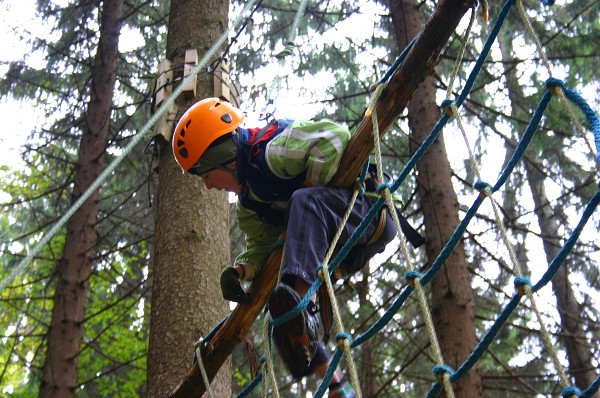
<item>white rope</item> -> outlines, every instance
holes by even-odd
[[[33,249],[29,251],[27,255],[11,273],[11,274],[0,283],[0,292],[19,275],[23,273],[34,258],[41,250],[67,222],[70,218],[83,204],[101,185],[111,174],[121,162],[146,135],[150,132],[152,128],[175,101],[187,85],[208,63],[226,41],[232,29],[236,28],[240,24],[243,19],[243,15],[254,5],[255,0],[249,0],[244,7],[242,11],[233,22],[231,27],[221,34],[221,35],[190,73],[165,101],[156,113],[152,115],[140,131],[123,150],[120,156],[110,163],[99,176],[47,233]]]
[[[307,6],[308,0],[302,0],[298,8],[293,22],[292,27],[289,32],[288,40],[285,45],[285,49],[275,56],[278,58],[283,58],[293,53],[293,49],[295,45],[295,41],[297,36],[297,33],[300,22],[300,20],[304,14],[305,10]]]
[[[278,72],[271,81],[270,87],[267,92],[268,100],[261,113],[263,117],[268,118],[271,113],[275,113],[276,108],[282,88],[281,88],[283,80],[282,74],[286,73],[285,78],[287,82],[287,75],[289,72],[286,67],[290,64],[289,60],[289,56],[292,55],[295,46],[295,42],[300,21],[305,12],[307,6],[308,0],[302,0],[298,8],[291,28],[288,35],[288,39],[282,51],[275,55],[278,60]],[[269,112],[269,108],[270,104],[273,108],[273,111]]]
[[[460,69],[460,65],[464,56],[465,51],[467,43],[467,39],[470,35],[475,19],[476,11],[475,7],[473,7],[469,24],[463,37],[463,39],[457,55],[457,58],[452,71],[448,85],[446,97],[448,98],[451,96],[454,83]],[[486,9],[483,13],[487,13]]]
[[[263,340],[265,349],[266,363],[265,370],[263,366],[263,372],[266,370],[268,374],[268,377],[271,383],[273,395],[275,398],[279,398],[279,392],[276,379],[275,374],[272,357],[270,342],[270,320],[271,318],[269,310],[267,312],[264,319],[263,326]],[[267,389],[267,377],[263,374],[263,393],[266,393]]]
[[[524,291],[531,303],[534,312],[540,325],[540,331],[543,342],[551,357],[556,369],[563,387],[569,386],[569,381],[552,342],[549,334],[537,305],[530,287],[526,285]],[[541,43],[525,11],[521,0],[517,0],[516,5],[520,15],[530,35],[534,41],[543,63],[546,67],[550,76],[552,76],[552,70]],[[585,141],[591,153],[593,153],[592,146],[588,139],[583,127],[576,116],[571,105],[564,95],[562,88],[556,87],[552,94],[557,95],[561,103],[566,110],[576,130]],[[501,230],[503,234],[505,233],[503,224]],[[493,210],[497,212],[495,205]],[[497,214],[497,220],[501,219]]]
[[[420,282],[419,278],[414,278],[409,283],[416,292],[419,305],[426,327],[431,346],[435,359],[439,365],[444,365],[444,361],[436,331],[433,322],[431,312],[429,308],[424,290]],[[372,118],[375,154],[377,167],[378,178],[380,183],[384,181],[382,162],[381,148],[377,115],[375,104],[385,85],[381,84],[377,88],[372,98],[367,112]],[[402,230],[396,210],[393,196],[388,186],[382,192],[397,230],[398,232]],[[448,398],[455,398],[452,384],[448,373],[445,372],[440,375],[440,381]],[[406,260],[409,271],[414,271],[415,268],[410,255],[406,242],[406,237],[398,233],[402,251]]]
[[[575,115],[573,108],[567,99],[561,87],[556,87],[551,90],[551,94],[558,96],[559,100],[567,112],[568,115],[574,126],[577,133],[579,133],[580,137],[584,139],[590,153],[594,153],[593,146],[589,140],[589,138],[586,134],[583,126]],[[527,30],[535,44],[541,59],[548,72],[551,78],[553,75],[551,66],[540,40],[534,30],[529,18],[526,13],[521,0],[517,0],[516,5],[520,16]]]
[[[214,396],[212,392],[211,385],[205,368],[204,365],[201,353],[202,349],[202,344],[200,341],[200,343],[196,345],[196,351],[197,363],[199,368],[201,372],[201,374],[205,387],[206,390],[210,398],[214,398]]]
[[[347,209],[335,235],[331,243],[328,251],[323,261],[322,275],[321,276],[326,285],[331,304],[334,317],[334,323],[338,332],[344,331],[344,327],[330,275],[328,267],[329,260],[333,254],[338,241],[350,216],[359,193],[359,189],[355,188]],[[347,338],[343,338],[338,344],[343,351],[348,367],[350,383],[355,391],[357,398],[361,398],[362,396],[358,374],[355,362],[352,356],[350,344]]]
[[[569,383],[562,365],[561,364],[541,314],[537,306],[535,298],[529,286],[524,286],[524,290],[518,292],[522,295],[526,295],[532,304],[532,308],[540,325],[540,333],[545,346],[554,364],[561,381],[562,386],[567,387]],[[495,218],[495,222],[499,229],[503,241],[508,251],[513,267],[515,275],[522,276],[522,268],[510,240],[497,205],[493,197],[491,188],[485,187],[483,194],[490,200]],[[458,110],[454,102],[451,103],[452,114],[456,119],[466,144],[474,173],[478,176],[476,177],[481,180],[481,175],[472,151]]]

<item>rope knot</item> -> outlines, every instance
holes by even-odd
[[[559,94],[559,90],[565,89],[564,88],[564,83],[562,80],[550,77],[546,81],[546,86],[548,90],[553,96],[557,96]]]
[[[445,112],[447,114],[450,116],[453,116],[454,112],[453,113],[452,104],[456,101],[448,99],[447,99],[442,102],[441,107]]]
[[[353,187],[354,191],[358,191],[359,192],[358,196],[362,198],[364,195],[366,190],[365,189],[365,185],[364,181],[358,180],[356,180]]]
[[[421,274],[419,272],[415,271],[408,271],[405,275],[405,279],[411,287],[412,288],[414,289],[415,287],[415,281],[414,283],[415,278],[420,278],[421,276]]]
[[[443,378],[445,374],[449,374],[450,375],[454,373],[454,371],[450,366],[445,364],[440,364],[442,365],[437,365],[433,368],[432,372],[435,377],[437,378],[441,385],[443,382]]]
[[[493,192],[493,188],[491,184],[488,183],[481,180],[479,180],[475,182],[474,187],[476,189],[482,194],[486,194],[487,193],[486,190],[488,189],[492,192]]]
[[[285,45],[283,50],[275,56],[277,59],[281,59],[286,57],[292,54],[296,45],[295,44],[294,42],[290,41],[288,41]]]
[[[321,279],[322,281],[326,280],[323,278],[325,278],[324,271],[324,267],[321,265],[320,264],[317,268],[317,274],[320,280]]]
[[[351,335],[345,332],[340,332],[336,334],[336,340],[339,348],[343,351],[345,351],[351,347],[352,339]]]
[[[382,191],[386,189],[390,190],[391,189],[391,185],[388,183],[384,183],[386,182],[379,184],[377,188],[376,187],[376,192],[377,194],[381,194]]]
[[[582,391],[576,387],[574,386],[568,386],[563,389],[561,395],[564,398],[570,398],[574,396],[576,397],[580,397],[582,395]]]
[[[519,276],[521,277],[516,277],[514,281],[514,285],[518,292],[521,297],[522,297],[526,294],[525,287],[526,286],[532,287],[532,283],[528,277]]]

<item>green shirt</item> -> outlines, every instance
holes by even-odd
[[[289,179],[306,172],[305,186],[325,185],[329,183],[338,170],[341,159],[351,135],[347,128],[332,121],[325,119],[317,122],[307,121],[294,121],[280,134],[268,143],[266,149],[266,160],[271,172],[284,179]],[[251,210],[244,208],[238,201],[237,208],[237,217],[240,229],[246,234],[247,249],[236,258],[236,264],[245,264],[245,272],[244,279],[251,280],[262,268],[274,246],[283,234],[284,229],[264,222]],[[275,203],[285,209],[286,203]]]

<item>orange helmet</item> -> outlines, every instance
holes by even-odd
[[[184,173],[197,163],[211,144],[221,137],[233,132],[242,122],[245,116],[241,110],[218,98],[206,98],[196,103],[187,110],[176,126],[172,142],[174,156]]]

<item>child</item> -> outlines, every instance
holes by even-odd
[[[221,283],[224,299],[249,304],[250,299],[242,288],[239,280],[252,280],[268,257],[275,241],[285,232],[284,253],[280,282],[273,291],[268,304],[272,317],[277,318],[296,306],[317,278],[317,267],[322,262],[345,213],[352,194],[351,190],[326,187],[336,172],[350,136],[346,128],[328,120],[314,122],[290,120],[273,121],[263,128],[240,128],[244,115],[242,111],[217,98],[207,98],[193,105],[178,122],[173,139],[174,154],[183,171],[199,176],[208,188],[233,192],[238,195],[237,214],[240,229],[247,235],[247,250],[236,259],[235,264],[222,272]],[[299,379],[315,372],[322,378],[331,360],[318,338],[319,320],[314,297],[307,309],[290,321],[274,328],[273,335],[277,347],[294,378]],[[372,222],[347,257],[345,270],[350,274],[362,268],[373,255],[382,252],[397,232],[387,209]],[[368,194],[357,200],[339,241],[345,242],[372,206],[373,200]],[[354,397],[355,393],[341,372],[336,370],[329,388],[329,397]]]

